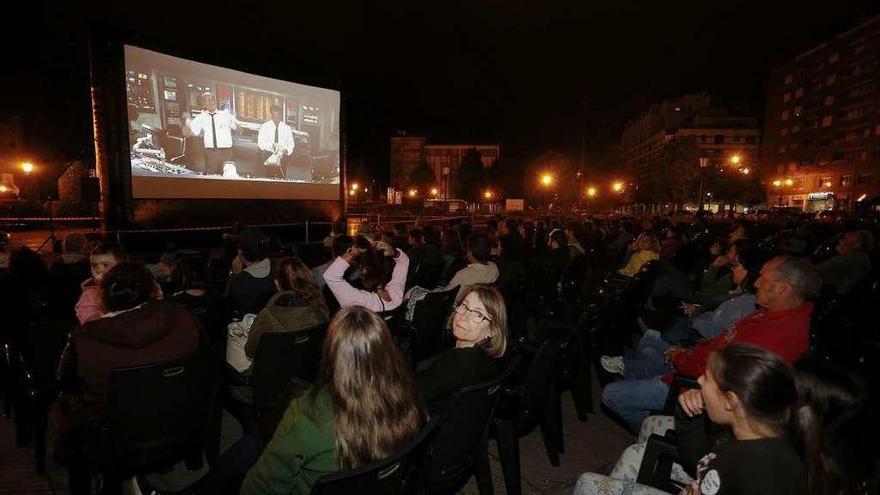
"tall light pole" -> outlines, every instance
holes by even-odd
[[[553,183],[553,175],[549,173],[542,173],[540,180],[541,184],[545,189],[545,209],[549,211],[549,194],[550,188]]]
[[[699,201],[698,212],[702,212],[704,209],[704,180],[705,170],[709,165],[709,159],[706,157],[700,157],[699,160],[700,173],[699,194]]]

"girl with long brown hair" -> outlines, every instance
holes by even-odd
[[[273,437],[255,465],[248,473],[241,490],[241,494],[307,494],[320,476],[341,469],[353,469],[392,455],[405,445],[424,423],[425,415],[418,405],[415,384],[411,378],[384,322],[378,315],[363,307],[347,307],[341,309],[331,322],[325,340],[319,381],[311,391],[291,401]]]

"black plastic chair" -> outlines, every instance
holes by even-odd
[[[428,444],[433,438],[437,426],[444,416],[440,414],[434,416],[413,438],[401,451],[389,458],[356,469],[325,475],[318,479],[311,492],[312,495],[345,495],[356,493],[363,495],[390,495],[406,493],[415,467],[421,459]]]
[[[536,428],[540,426],[547,456],[553,466],[559,466],[559,456],[564,450],[561,410],[560,367],[564,351],[562,339],[555,338],[546,340],[536,349],[527,349],[520,347],[523,353],[531,354],[530,362],[523,377],[513,376],[503,385],[503,394],[491,426],[490,435],[496,440],[504,477],[507,494],[516,495],[521,494],[521,478],[519,444],[519,438],[528,434]]]
[[[29,325],[27,349],[21,349],[14,359],[18,360],[17,366],[20,370],[19,377],[19,388],[15,403],[16,443],[23,447],[33,439],[36,471],[39,475],[45,472],[48,416],[50,407],[58,392],[56,375],[61,355],[67,343],[69,332],[75,327],[76,321],[57,321],[33,322]]]
[[[514,355],[508,364],[505,372],[494,380],[463,388],[455,396],[448,406],[444,417],[438,426],[437,430],[415,475],[413,489],[417,493],[456,493],[471,477],[475,475],[480,494],[484,495],[494,493],[488,458],[487,442],[490,426],[501,395],[501,387],[517,371],[521,357]]]
[[[212,438],[220,433],[218,425],[213,424],[220,406],[218,398],[221,354],[213,347],[182,358],[161,363],[114,370],[111,374],[104,421],[93,428],[86,449],[92,468],[105,474],[105,483],[109,479],[116,481],[166,470],[183,460],[191,470],[200,468],[203,453],[210,459],[216,454],[208,451],[219,446],[219,442]]]
[[[458,286],[442,292],[434,292],[426,294],[424,298],[416,303],[412,321],[404,324],[404,331],[410,335],[409,345],[409,354],[413,362],[418,362],[432,357],[445,347],[445,340],[447,336],[446,325],[451,313],[459,290]]]
[[[292,379],[297,378],[310,382],[316,377],[327,325],[323,324],[298,332],[266,333],[261,336],[254,358],[252,370],[253,404],[258,411],[264,411],[274,408],[282,397]]]

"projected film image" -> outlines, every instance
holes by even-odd
[[[188,182],[183,190],[180,184],[172,184],[173,195],[186,196],[186,190],[199,197],[197,185],[209,181],[240,183],[244,181],[273,184],[338,184],[340,179],[339,124],[340,94],[336,91],[272,79],[190,61],[125,45],[126,86],[130,129],[132,183],[135,196],[168,196],[169,182],[152,180],[147,189],[139,178],[177,179]],[[240,196],[224,193],[218,184],[209,188],[214,196]],[[258,192],[251,183],[249,190]]]

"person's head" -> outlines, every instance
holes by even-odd
[[[583,236],[583,227],[581,223],[576,221],[571,221],[566,224],[565,231],[569,244],[573,244],[580,241]]]
[[[354,239],[348,235],[342,234],[334,237],[332,247],[332,253],[335,258],[342,255],[352,247],[354,243]]]
[[[467,256],[472,263],[486,263],[490,260],[492,245],[487,235],[483,233],[473,233],[467,239]]]
[[[212,112],[216,111],[217,107],[216,100],[213,94],[209,92],[204,92],[201,97],[203,106],[207,111]]]
[[[142,263],[126,261],[118,263],[105,273],[101,280],[100,286],[101,296],[101,305],[106,312],[121,311],[131,309],[148,301],[152,298],[156,285],[154,278]]]
[[[507,344],[507,316],[505,303],[498,289],[490,285],[484,284],[475,284],[463,288],[457,299],[452,321],[452,330],[457,342],[457,347],[470,347],[479,344],[491,357],[500,357],[505,353]]]
[[[556,250],[565,247],[568,243],[568,239],[564,231],[560,229],[554,229],[550,234],[548,240],[548,245],[551,249]]]
[[[494,218],[492,219],[488,219],[486,222],[487,229],[492,233],[494,233],[498,231],[498,222]]]
[[[514,235],[518,235],[522,236],[522,233],[520,231],[520,226],[516,219],[508,218],[503,222],[505,233],[509,235],[513,234]]]
[[[282,118],[282,110],[281,106],[277,105],[272,105],[270,108],[270,112],[271,118],[276,124],[280,123]]]
[[[734,284],[747,292],[754,292],[754,283],[757,279],[763,266],[765,257],[758,250],[752,249],[740,251],[736,257],[728,264],[731,270],[732,277]]]
[[[409,231],[409,236],[408,240],[409,244],[414,246],[420,244],[422,244],[424,239],[422,229],[415,228]]]
[[[404,445],[420,427],[426,417],[418,406],[416,387],[383,319],[366,308],[355,306],[340,309],[329,325],[324,342],[319,383],[328,389],[332,403],[336,428],[336,450],[340,468],[352,469],[392,455]]]
[[[194,256],[183,256],[175,261],[171,276],[172,285],[179,290],[204,290],[208,288],[209,284],[209,276],[207,268],[201,258]]]
[[[9,259],[9,273],[28,283],[43,282],[48,275],[48,269],[38,254],[26,246],[22,246],[10,252]]]
[[[729,244],[727,251],[725,254],[729,259],[734,259],[738,254],[741,251],[754,249],[754,243],[748,238],[743,238]]]
[[[442,242],[442,249],[444,253],[456,256],[461,256],[462,249],[462,245],[458,230],[450,228],[443,231]]]
[[[634,251],[649,251],[659,253],[661,248],[659,241],[655,235],[646,232],[639,235],[634,242]]]
[[[844,255],[858,252],[869,253],[873,248],[873,236],[870,231],[862,229],[862,230],[847,230],[840,239],[836,248],[839,253]]]
[[[71,233],[63,236],[62,251],[65,254],[83,254],[87,239],[82,233]]]
[[[724,425],[741,425],[764,436],[779,436],[788,432],[798,396],[792,369],[784,360],[772,352],[750,344],[733,344],[717,349],[710,354],[705,372],[699,379],[705,409],[713,423]]]
[[[321,291],[318,287],[311,271],[298,257],[287,257],[280,260],[275,275],[274,280],[276,288],[279,292],[293,292],[297,300],[305,302],[312,306],[316,307],[326,315],[328,311]]]
[[[238,241],[239,252],[246,263],[255,263],[266,259],[268,255],[268,242],[267,238],[262,231],[256,228],[248,227],[243,230],[240,235]]]
[[[868,404],[868,394],[865,382],[857,375],[824,359],[807,356],[795,362],[796,379],[800,398],[798,413],[798,431],[795,439],[802,451],[809,467],[810,492],[815,494],[838,493],[874,493],[864,487],[873,477],[876,484],[879,473],[877,466],[878,457],[875,440],[878,434],[878,427]]]
[[[374,248],[370,241],[362,236],[357,236],[354,241],[354,246],[361,252],[355,257],[354,262],[360,271],[360,280],[365,290],[374,291],[381,289],[387,284],[390,278],[386,267],[383,253]]]
[[[118,263],[126,260],[126,253],[123,247],[117,244],[106,242],[97,245],[90,254],[90,266],[92,278],[97,282],[100,282],[105,274]]]
[[[759,277],[755,282],[757,304],[774,311],[801,307],[806,301],[817,294],[821,286],[821,280],[815,268],[806,260],[789,256],[778,256],[765,263],[761,269]]]
[[[393,228],[394,230],[395,235],[399,236],[400,237],[405,237],[407,234],[407,226],[403,223],[396,223]]]

